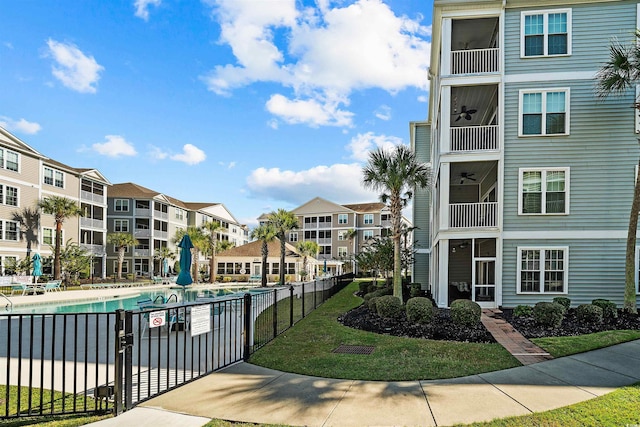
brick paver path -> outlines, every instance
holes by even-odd
[[[525,338],[500,316],[501,312],[495,309],[484,309],[480,320],[496,340],[500,344],[524,365],[533,364],[547,360],[554,359],[551,355]]]

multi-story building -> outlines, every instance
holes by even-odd
[[[62,233],[62,244],[69,240],[78,243],[92,255],[92,275],[103,278],[106,273],[106,254],[104,250],[106,231],[106,205],[107,189],[110,183],[100,172],[94,169],[80,169],[71,167],[46,157],[4,129],[0,128],[0,260],[3,274],[14,273],[5,269],[8,260],[17,260],[32,256],[36,251],[43,257],[43,273],[52,274],[52,248],[55,237],[55,221],[52,215],[40,213],[37,207],[38,201],[50,196],[60,196],[77,202],[84,212],[84,218],[71,217],[64,220]]]
[[[294,245],[300,241],[315,241],[320,247],[317,259],[326,263],[327,273],[338,274],[350,271],[354,271],[353,256],[361,251],[369,239],[382,236],[386,236],[391,225],[389,207],[383,203],[379,202],[340,205],[321,198],[317,197],[292,210],[298,219],[299,229],[290,231],[286,241]],[[264,214],[258,219],[261,224],[268,222],[268,214]],[[410,222],[403,217],[403,223],[410,229]],[[410,233],[406,244],[411,245]]]
[[[218,233],[218,239],[231,241],[238,246],[248,241],[247,227],[238,223],[231,213],[222,204],[185,202],[133,183],[113,184],[110,190],[108,204],[108,231],[113,232],[124,232],[133,234],[138,243],[131,251],[127,250],[123,264],[123,274],[133,274],[146,277],[161,273],[161,259],[155,255],[163,247],[167,247],[177,254],[175,238],[177,231],[192,226],[199,227],[207,222],[214,221],[220,222],[224,228]],[[108,271],[111,275],[117,271],[117,250],[112,245],[108,250]],[[203,253],[198,253],[199,258],[193,261],[208,268],[208,263]]]
[[[609,59],[609,47],[614,37],[630,43],[640,20],[640,7],[637,1],[557,0],[436,0],[434,4],[428,121],[411,124],[412,144],[420,159],[433,164],[433,186],[429,191],[417,193],[414,208],[418,257],[413,278],[432,290],[439,306],[447,306],[457,298],[469,298],[487,307],[512,306],[550,300],[556,296],[568,296],[574,304],[587,303],[598,297],[622,303],[626,236],[638,156],[637,133],[633,90],[601,101],[595,91],[595,73]]]

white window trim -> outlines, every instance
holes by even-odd
[[[42,241],[42,245],[43,244],[55,245],[55,236],[56,232],[55,228],[47,227],[43,227]],[[51,243],[45,243],[44,240],[45,236],[44,231],[47,230],[51,230]]]
[[[521,295],[540,295],[544,294],[551,295],[568,295],[569,283],[569,246],[517,246],[517,266],[516,289],[516,294]],[[564,283],[564,288],[563,292],[544,292],[544,250],[560,250],[564,251],[564,267],[563,271]],[[525,292],[521,291],[521,277],[522,251],[525,250],[535,250],[540,251],[541,255],[540,260],[540,270],[541,277],[540,292]]]
[[[0,239],[5,241],[12,242],[19,242],[20,240],[20,235],[21,231],[19,222],[10,220],[4,220],[3,223],[2,232],[2,236],[1,234]],[[9,239],[5,236],[7,236],[8,229],[7,225],[10,224],[15,224],[16,226],[16,239]]]
[[[570,87],[562,87],[560,88],[546,88],[542,89],[538,88],[534,89],[523,89],[519,91],[518,112],[518,137],[528,138],[533,137],[554,137],[570,135]],[[565,92],[565,133],[546,134],[546,94],[550,92]],[[528,94],[530,93],[540,93],[543,95],[542,108],[542,134],[523,134],[523,102],[524,94]]]
[[[290,232],[289,235],[289,241],[292,242],[298,242],[298,233],[296,232]]]
[[[16,186],[12,186],[4,184],[0,184],[2,188],[2,198],[1,196],[0,204],[7,206],[15,207],[19,207],[20,205],[20,188]],[[15,205],[11,205],[6,203],[8,193],[7,188],[12,188],[16,189],[16,203]]]
[[[121,232],[128,233],[130,232],[129,227],[129,220],[125,219],[114,219],[114,231],[117,232]],[[121,226],[126,223],[126,230]],[[117,227],[119,223],[120,227]]]
[[[17,152],[6,148],[0,148],[0,151],[2,151],[2,160],[0,163],[0,168],[4,169],[11,172],[20,173],[21,169],[21,158],[20,153]],[[17,159],[17,172],[12,169],[7,169],[6,165],[7,163],[7,153],[10,153],[16,155]]]
[[[114,212],[129,212],[130,210],[130,206],[129,199],[114,199],[114,208],[113,206]],[[127,209],[117,209],[117,203],[120,202],[121,202],[121,207],[124,207],[125,203]]]
[[[338,249],[338,257],[341,257],[348,256],[348,249],[347,247],[339,246]]]
[[[348,214],[338,214],[338,225],[341,225],[348,224]],[[343,217],[344,217],[344,220],[340,219]]]
[[[549,168],[519,168],[518,175],[518,216],[566,216],[570,214],[570,167],[551,167]],[[543,178],[542,185],[541,209],[546,210],[546,172],[555,171],[565,171],[565,213],[548,213],[544,212],[538,213],[523,213],[522,199],[523,191],[523,172],[532,172],[530,171],[541,172]]]
[[[374,214],[363,214],[363,224],[366,225],[373,225],[375,217],[374,218]],[[371,222],[367,222],[367,220],[370,216],[371,220]]]
[[[373,239],[371,238],[375,237],[374,235],[374,231],[372,230],[364,230],[363,233],[363,240],[364,240]],[[368,237],[367,237],[370,232],[371,235]]]
[[[520,56],[522,59],[563,57],[572,55],[572,9],[569,8],[565,9],[551,9],[527,11],[521,11],[520,28]],[[567,14],[567,54],[548,54],[548,14],[565,13]],[[525,17],[530,15],[543,15],[543,35],[544,39],[543,46],[543,55],[525,56]]]

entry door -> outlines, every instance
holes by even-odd
[[[491,260],[475,260],[475,276],[473,293],[475,302],[485,308],[495,308],[495,267],[496,263],[495,258]]]
[[[253,275],[256,276],[261,276],[261,264],[253,264]]]

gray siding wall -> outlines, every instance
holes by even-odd
[[[600,62],[594,63],[594,57],[602,58],[607,56],[611,37],[615,36],[625,42],[632,40],[633,34],[636,24],[636,1],[628,1],[606,2],[590,1],[585,4],[568,6],[572,11],[572,55],[565,57],[520,59],[520,20],[522,11],[556,9],[560,9],[565,7],[536,6],[524,9],[507,9],[505,19],[505,70],[506,74],[528,73],[535,69],[544,72],[589,71],[595,69]]]
[[[625,239],[581,239],[579,240],[504,240],[503,245],[503,275],[502,279],[504,307],[513,307],[519,304],[532,305],[540,301],[551,301],[557,294],[517,295],[517,246],[569,246],[568,296],[572,302],[572,306],[591,302],[594,298],[603,298],[616,302],[619,306],[623,304],[624,285]],[[593,262],[596,258],[600,262]]]
[[[430,220],[430,214],[431,196],[430,187],[423,189],[416,189],[414,194],[413,203],[413,224],[416,228],[413,233],[414,249],[428,249],[431,245]],[[429,162],[431,149],[431,127],[427,124],[415,123],[415,149],[417,160],[421,162]],[[427,289],[429,282],[429,254],[421,253],[415,256],[412,281],[422,284],[422,289]]]
[[[610,97],[604,101],[599,100],[594,93],[594,81],[586,80],[571,81],[531,82],[506,85],[505,93],[505,129],[504,230],[564,230],[568,229],[593,230],[626,229],[633,192],[635,167],[639,156],[638,144],[633,127],[633,94],[629,93],[622,97]],[[520,89],[570,87],[570,135],[547,137],[518,137],[518,93]],[[569,215],[518,215],[518,169],[528,167],[570,167]]]

